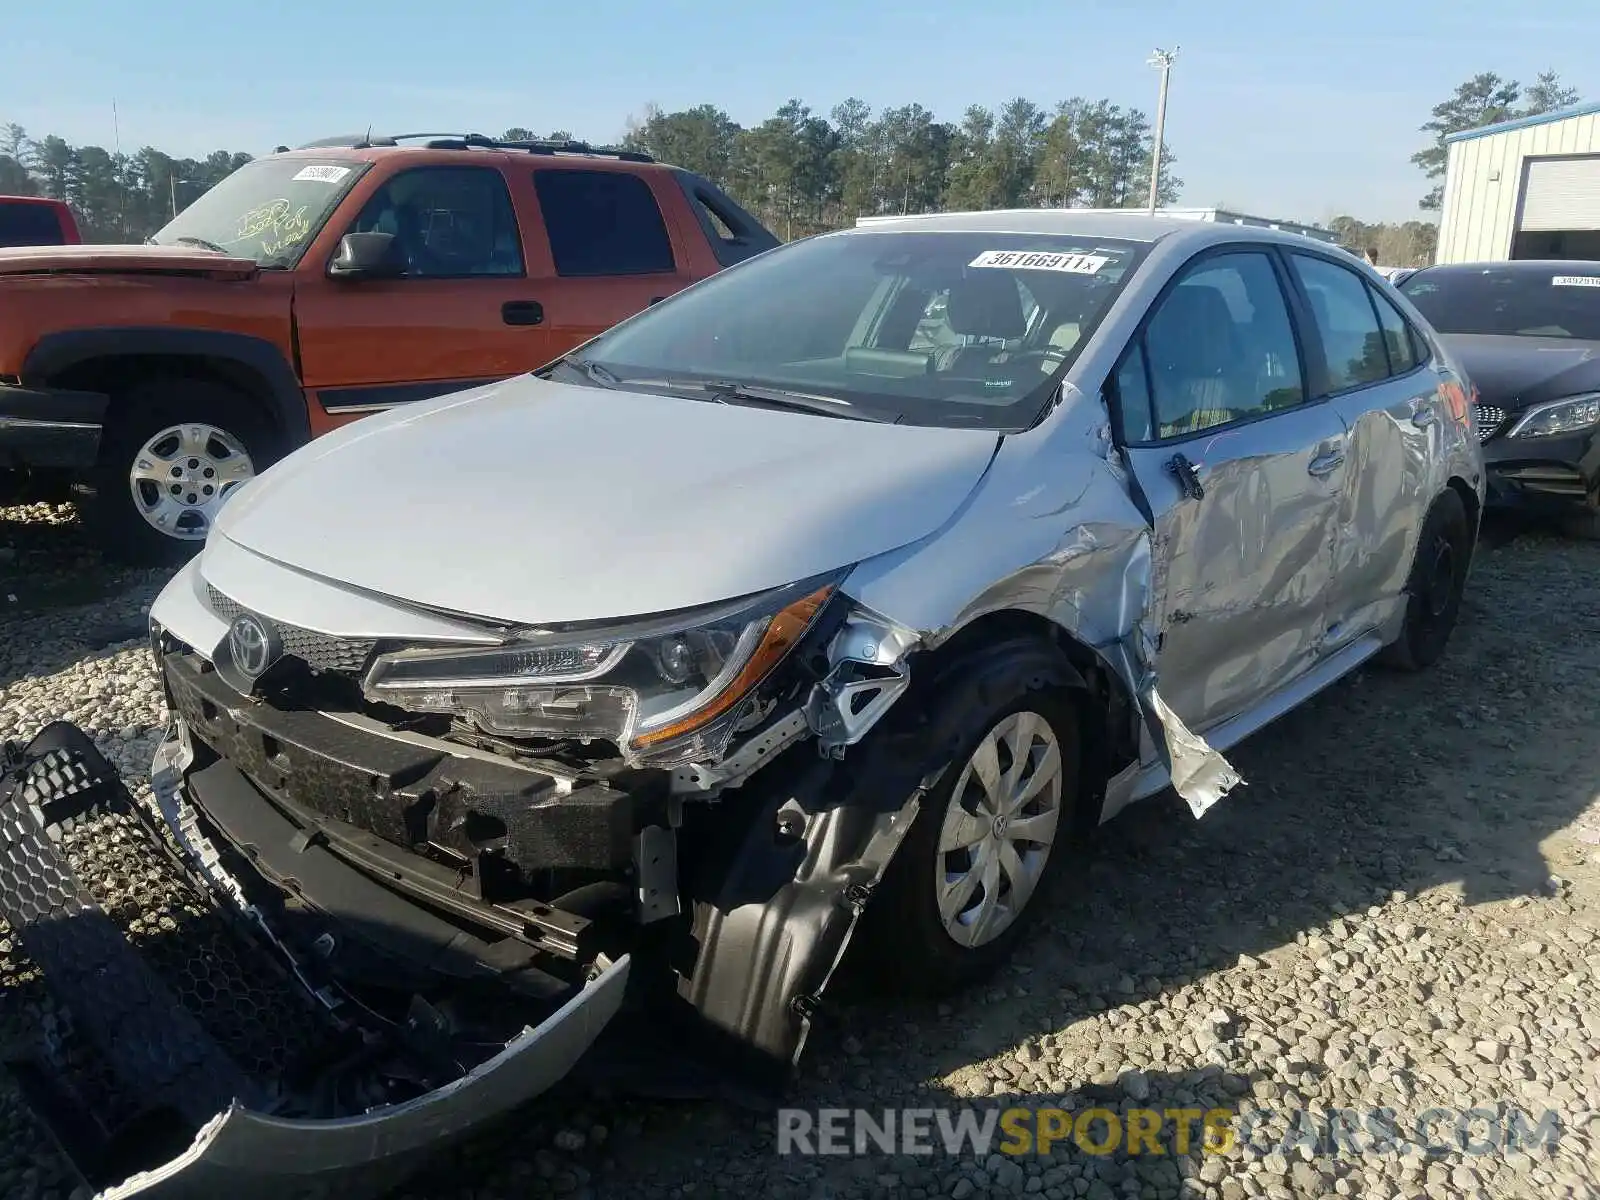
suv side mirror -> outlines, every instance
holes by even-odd
[[[400,278],[406,274],[406,263],[392,234],[377,232],[348,233],[340,239],[337,253],[327,269],[328,277],[349,280],[384,279]]]

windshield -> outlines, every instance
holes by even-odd
[[[1570,269],[1530,270],[1526,268],[1423,271],[1400,283],[1400,289],[1439,333],[1508,335],[1588,340],[1600,340],[1600,263],[1591,271],[1576,272]]]
[[[366,163],[347,161],[270,158],[248,163],[212,187],[149,239],[159,245],[194,245],[215,248],[234,256],[252,259],[265,268],[292,268],[344,195],[367,168]]]
[[[1145,250],[1142,244],[1071,235],[932,232],[846,232],[796,242],[727,270],[597,338],[579,352],[601,382],[664,387],[711,382],[798,392],[841,401],[840,413],[920,424],[1020,429],[1030,426]]]

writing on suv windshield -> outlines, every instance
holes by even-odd
[[[625,387],[631,381],[700,396],[711,381],[841,401],[838,415],[921,424],[1016,429],[1030,426],[1143,254],[1142,243],[1059,234],[856,230],[800,241],[728,270],[602,336],[584,347],[583,362]],[[725,402],[740,402],[739,394],[722,390]]]
[[[265,268],[294,267],[308,245],[367,166],[362,163],[273,158],[246,164],[203,194],[150,239],[156,244],[198,246],[253,260]]]
[[[1600,341],[1600,263],[1594,270],[1579,274],[1566,270],[1511,268],[1425,270],[1401,283],[1400,289],[1439,333],[1470,335],[1503,335]]]

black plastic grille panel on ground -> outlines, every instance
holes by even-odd
[[[26,806],[8,797],[0,806],[0,909],[29,959],[38,966],[47,984],[72,1014],[76,1026],[105,1057],[126,1088],[139,1092],[151,1106],[171,1109],[197,1124],[210,1119],[234,1100],[258,1101],[256,1087],[227,1057],[121,934],[118,928],[76,878]]]

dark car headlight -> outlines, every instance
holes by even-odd
[[[1588,393],[1534,406],[1522,414],[1507,434],[1508,438],[1528,438],[1576,433],[1600,423],[1600,393]]]
[[[576,630],[532,631],[491,648],[406,649],[381,655],[367,672],[363,690],[368,699],[410,711],[452,714],[491,734],[613,741],[630,761],[673,766],[722,749],[748,698],[799,642],[838,586],[840,573],[783,587],[750,598],[663,617]]]

